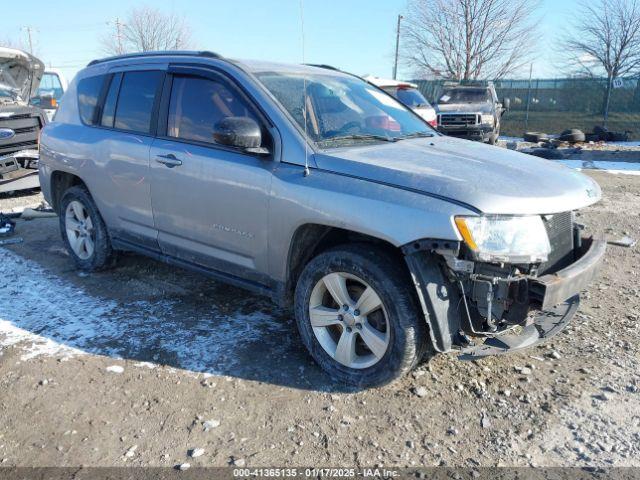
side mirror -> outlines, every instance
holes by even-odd
[[[261,129],[257,122],[248,117],[226,117],[214,125],[213,132],[213,137],[216,142],[223,145],[239,148],[246,152],[264,155],[270,154],[268,149],[261,147],[262,140]]]
[[[509,111],[510,109],[510,98],[505,98],[503,101],[503,106],[505,111]]]

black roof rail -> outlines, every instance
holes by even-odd
[[[222,59],[223,57],[216,53],[209,51],[150,51],[146,52],[142,52],[126,54],[108,57],[101,59],[92,60],[87,66],[90,66],[110,61],[123,59],[151,57],[158,56],[196,56],[210,58]]]

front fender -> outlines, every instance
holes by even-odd
[[[413,241],[425,238],[435,238],[454,241],[462,240],[452,219],[457,215],[471,215],[475,213],[464,207],[445,200],[395,187],[315,169],[306,177],[302,167],[281,163],[274,173],[269,218],[269,237],[270,273],[275,280],[284,281],[287,276],[287,259],[291,242],[300,226],[310,224],[338,228],[380,239],[398,248]]]

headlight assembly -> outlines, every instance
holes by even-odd
[[[547,261],[550,250],[550,243],[542,219],[539,215],[523,216],[490,215],[486,216],[466,217],[455,217],[455,222],[458,229],[465,242],[477,260],[489,262],[522,263],[535,263]]]
[[[484,124],[488,124],[493,125],[495,121],[493,114],[482,114],[481,117],[481,123]]]

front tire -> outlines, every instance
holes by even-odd
[[[64,193],[60,205],[59,219],[62,238],[69,253],[78,268],[85,271],[97,271],[113,265],[114,254],[106,226],[89,192],[83,186],[75,186],[70,188]]]
[[[297,326],[303,342],[316,362],[335,380],[361,387],[379,386],[394,381],[408,372],[423,358],[429,346],[425,319],[418,306],[415,294],[402,260],[375,246],[363,244],[338,247],[318,255],[303,269],[295,293],[295,309]]]

